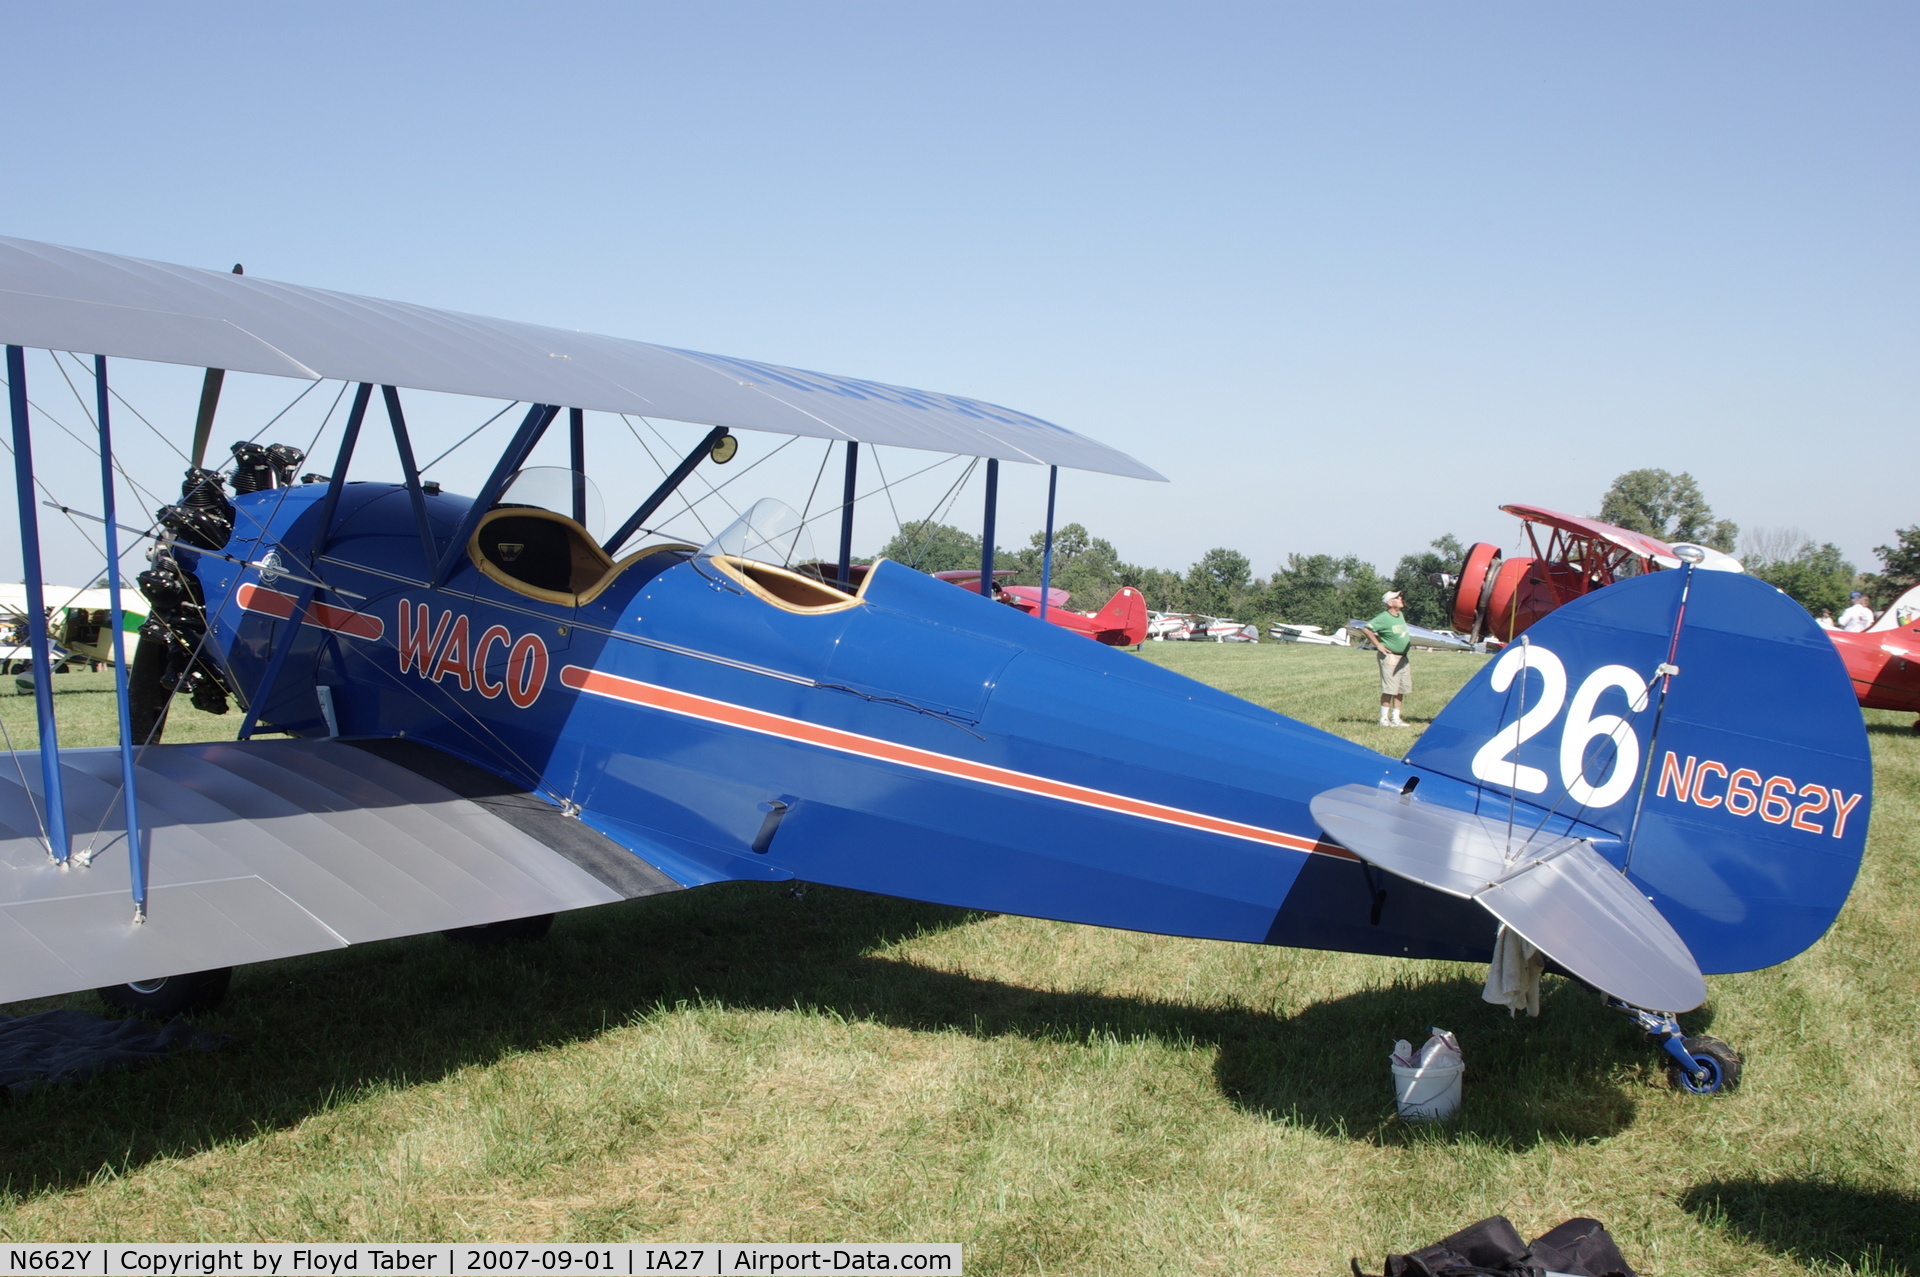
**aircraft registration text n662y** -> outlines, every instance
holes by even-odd
[[[1737,817],[1757,815],[1769,824],[1789,824],[1794,829],[1811,834],[1843,837],[1849,815],[1864,796],[1814,782],[1799,784],[1791,777],[1776,775],[1763,780],[1759,772],[1749,768],[1733,768],[1712,759],[1699,760],[1688,754],[1683,767],[1674,751],[1668,750],[1662,762],[1656,797],[1668,798],[1670,791],[1674,800],[1706,809],[1720,808]],[[1817,818],[1832,810],[1831,831]],[[1710,776],[1726,783],[1722,790],[1716,782],[1711,793],[1708,788]]]

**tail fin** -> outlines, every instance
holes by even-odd
[[[1604,831],[1620,841],[1597,848],[1620,866],[1678,932],[1706,973],[1750,970],[1782,962],[1824,935],[1849,893],[1861,859],[1871,803],[1872,769],[1864,725],[1835,647],[1795,601],[1753,578],[1732,573],[1676,570],[1632,578],[1589,594],[1549,614],[1477,674],[1432,724],[1408,756],[1408,764],[1471,784],[1482,816],[1513,812],[1516,830],[1553,813]]]
[[[1146,638],[1148,618],[1144,598],[1138,590],[1131,587],[1122,587],[1094,617],[1094,625],[1100,633],[1101,641],[1116,646],[1137,646]]]

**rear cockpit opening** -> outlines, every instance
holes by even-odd
[[[856,590],[843,589],[837,582],[837,568],[819,560],[804,519],[782,502],[768,497],[757,502],[699,551],[699,560],[757,597],[791,613],[818,614],[843,610],[858,605],[869,574],[863,569]]]

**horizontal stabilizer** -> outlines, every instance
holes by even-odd
[[[68,818],[75,845],[70,867],[55,866],[38,834],[45,805],[37,756],[23,755],[0,776],[0,1003],[308,953],[369,941],[551,913],[677,889],[678,885],[629,850],[537,799],[448,756],[405,742],[371,742],[366,750],[340,741],[268,740],[155,746],[142,750],[135,779],[149,866],[148,919],[135,924],[115,749],[73,749],[60,752]]]
[[[1472,899],[1570,973],[1621,1000],[1645,1009],[1677,1012],[1693,1009],[1706,999],[1705,983],[1694,957],[1670,924],[1623,874],[1582,839],[1531,834],[1531,821],[1515,825],[1511,852],[1506,818],[1457,811],[1386,790],[1349,784],[1317,795],[1309,806],[1325,832],[1366,861],[1393,874],[1457,897]]]

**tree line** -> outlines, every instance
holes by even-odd
[[[1435,537],[1425,548],[1403,555],[1389,573],[1353,555],[1291,553],[1269,576],[1255,576],[1253,559],[1238,550],[1216,546],[1183,571],[1125,563],[1109,541],[1075,522],[1055,530],[1052,584],[1071,593],[1075,608],[1095,610],[1123,585],[1138,588],[1152,609],[1227,616],[1264,625],[1273,620],[1331,628],[1379,613],[1381,596],[1390,587],[1405,596],[1407,618],[1415,624],[1438,629],[1451,627],[1452,590],[1435,578],[1460,571],[1467,545],[1451,533]],[[1595,518],[1671,542],[1695,542],[1741,556],[1749,572],[1793,597],[1811,612],[1844,610],[1850,591],[1862,588],[1881,609],[1920,580],[1920,525],[1898,530],[1891,545],[1876,547],[1883,571],[1864,575],[1831,543],[1818,543],[1799,529],[1757,529],[1742,540],[1737,523],[1716,517],[1690,474],[1643,468],[1622,474],[1608,487]],[[905,524],[879,553],[927,572],[979,569],[980,537],[955,526],[927,520]],[[1035,532],[1023,548],[994,547],[995,568],[1015,571],[1010,584],[1040,584],[1045,533]]]

